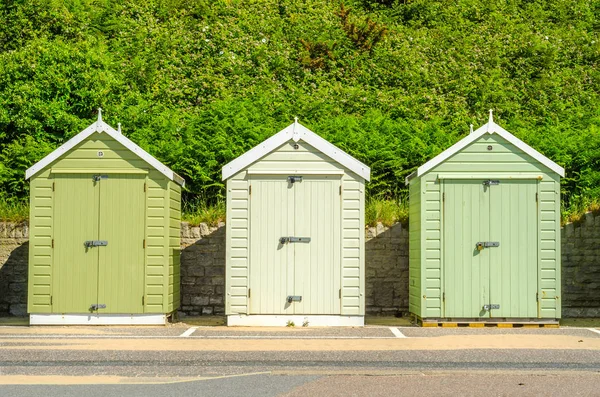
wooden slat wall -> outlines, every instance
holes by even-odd
[[[421,316],[421,294],[422,284],[421,273],[421,242],[422,238],[421,219],[421,178],[415,178],[410,182],[409,189],[409,200],[410,204],[409,213],[409,311],[420,316]]]
[[[302,174],[305,170],[330,171],[343,171],[342,182],[342,198],[341,218],[342,230],[341,262],[341,315],[363,315],[365,306],[364,293],[364,180],[306,143],[300,141],[298,149],[294,149],[294,142],[289,142],[252,164],[247,170],[266,172],[272,171]],[[248,208],[248,194],[249,184],[245,169],[227,180],[227,268],[226,285],[227,297],[226,314],[248,313],[248,252],[249,246],[248,238],[234,238],[235,234],[248,236],[249,219]]]
[[[52,247],[53,229],[53,193],[52,186],[53,182],[50,178],[50,172],[46,170],[32,178],[30,188],[30,211],[29,266],[28,289],[28,313],[50,313],[52,309],[51,304],[53,251]]]
[[[538,282],[540,293],[540,316],[544,318],[560,318],[560,189],[559,176],[496,134],[487,134],[421,177],[422,217],[422,233],[424,246],[420,248],[423,256],[420,260],[424,279],[423,282],[429,289],[442,291],[442,280],[439,275],[443,265],[441,261],[441,248],[436,248],[436,242],[441,234],[441,193],[440,184],[437,178],[439,173],[465,174],[482,173],[509,175],[528,175],[534,177],[540,176],[538,216],[539,229],[538,258],[540,272]],[[442,317],[441,299],[436,296],[423,298],[421,292],[421,317]],[[494,148],[490,151],[486,148],[490,145]]]

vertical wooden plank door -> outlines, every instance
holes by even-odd
[[[250,314],[340,314],[339,290],[340,286],[340,215],[339,177],[317,176],[303,177],[301,181],[291,183],[286,176],[261,177],[251,180],[250,213]],[[310,241],[279,240],[288,237],[310,238]],[[302,296],[302,301],[288,302],[288,296]]]
[[[250,300],[249,314],[278,314],[293,313],[293,308],[286,301],[286,297],[293,288],[293,271],[289,270],[293,263],[293,252],[288,249],[287,245],[280,242],[281,237],[293,235],[294,229],[294,191],[283,176],[269,178],[262,176],[261,179],[255,179],[251,180],[250,211],[250,267],[249,276]]]
[[[98,184],[93,182],[93,174],[54,174],[54,187],[55,191],[54,200],[54,271],[52,283],[52,313],[89,313],[91,305],[97,303],[98,281],[98,247],[85,247],[85,240],[98,240],[98,207],[99,193]]]
[[[98,313],[143,313],[142,301],[144,293],[144,258],[145,202],[144,184],[145,180],[142,175],[128,174],[113,174],[100,181],[99,220],[99,239],[108,241],[108,245],[104,247],[98,247],[99,263],[98,280],[98,303],[107,305],[98,309]]]
[[[339,192],[340,178],[311,176],[304,177],[302,182],[294,183],[295,201],[295,237],[309,237],[311,242],[303,242],[291,243],[289,249],[294,249],[294,295],[302,296],[302,301],[293,303],[295,314],[341,314],[341,302],[339,290],[341,285],[340,246],[340,197]]]
[[[491,308],[490,317],[519,318],[533,318],[538,317],[537,304],[536,300],[538,288],[538,230],[536,197],[537,189],[537,180],[499,180],[499,184],[490,188],[490,240],[500,242],[499,247],[489,248],[490,258],[490,304],[500,305],[499,309]]]
[[[489,303],[489,251],[483,250],[479,251],[476,246],[477,241],[489,241],[489,195],[480,180],[445,180],[444,185],[444,236],[444,298],[445,317],[464,318],[474,318],[489,317],[489,312],[483,310],[483,306]]]
[[[499,318],[537,317],[536,293],[538,288],[537,261],[537,206],[536,202],[537,182],[533,180],[494,180],[490,181],[474,180],[445,180],[444,185],[444,270],[445,318]],[[498,243],[498,246],[484,246],[478,249],[476,243]]]

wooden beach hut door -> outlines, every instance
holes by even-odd
[[[442,296],[444,307],[444,317],[451,318],[538,317],[537,303],[538,295],[538,249],[537,180],[495,180],[443,180],[443,243],[444,289]]]
[[[339,176],[263,176],[251,180],[250,211],[250,314],[340,314],[340,300],[339,296],[340,282],[340,193],[341,180]]]
[[[53,311],[60,313],[142,313],[143,284],[144,280],[144,225],[145,207],[144,178],[140,175],[112,174],[55,174],[54,213],[54,248]]]

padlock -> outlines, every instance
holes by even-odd
[[[484,247],[483,243],[479,242],[476,245],[476,247],[478,251],[482,251]]]

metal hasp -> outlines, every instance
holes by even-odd
[[[108,175],[93,175],[92,179],[93,179],[94,182],[97,182],[101,180],[102,179],[108,179]]]
[[[494,310],[498,310],[500,309],[500,305],[498,304],[490,304],[488,305],[484,305],[483,308],[486,311]]]
[[[491,241],[485,241],[483,242],[477,242],[476,245],[477,250],[481,251],[483,248],[498,247],[499,247],[500,243],[499,242]]]
[[[87,248],[98,246],[106,246],[108,245],[108,241],[104,240],[89,240],[84,242],[84,246]]]
[[[302,176],[288,176],[287,180],[288,180],[289,183],[294,184],[296,182],[302,182]]]
[[[488,186],[499,185],[500,183],[500,181],[498,180],[487,180],[482,182],[484,186]]]
[[[291,236],[289,237],[281,237],[279,240],[280,244],[293,243],[298,242],[303,243],[307,243],[311,241],[311,237],[295,237]]]
[[[92,304],[90,307],[90,311],[97,311],[99,309],[106,309],[106,304]]]
[[[287,302],[290,303],[297,302],[301,302],[302,300],[302,296],[288,296],[287,298]]]

